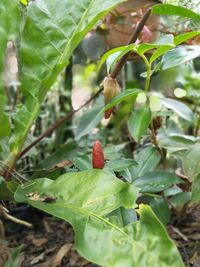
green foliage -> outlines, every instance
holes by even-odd
[[[68,0],[62,2],[55,0],[50,2],[41,0],[35,1],[28,7],[26,21],[21,36],[21,41],[20,56],[22,64],[21,69],[22,90],[26,100],[24,105],[17,112],[14,119],[14,130],[11,143],[11,153],[6,161],[11,165],[19,152],[23,144],[31,126],[37,117],[40,109],[41,104],[56,78],[65,66],[67,66],[74,50],[88,31],[92,28],[95,23],[109,11],[112,7],[122,1],[119,0],[110,0],[102,4],[97,0],[90,1],[86,0],[80,5],[76,2],[72,2]]]
[[[68,221],[71,223],[75,231],[75,235],[76,247],[80,254],[89,260],[104,266],[138,266],[139,261],[142,267],[147,265],[158,266],[165,266],[169,265],[178,267],[183,265],[178,252],[175,246],[169,238],[165,230],[150,208],[144,205],[139,208],[140,221],[129,224],[125,227],[120,227],[112,223],[106,216],[110,212],[121,206],[128,208],[133,207],[137,196],[137,189],[131,185],[124,183],[117,179],[112,175],[104,171],[94,170],[69,174],[65,174],[54,181],[46,179],[40,179],[18,188],[15,197],[17,201],[25,201],[32,205],[53,215]],[[57,197],[54,203],[46,203],[42,200],[46,196]],[[33,191],[38,197],[29,197]],[[79,186],[84,183],[84,187]],[[137,254],[132,252],[137,250]]]
[[[135,180],[134,180],[133,184],[138,187],[141,188],[141,192],[146,193],[151,193],[160,192],[170,187],[171,186],[182,182],[180,178],[176,175],[172,173],[161,171],[151,171],[153,172],[148,172],[139,177]]]
[[[111,49],[104,54],[99,63],[89,57],[83,60],[79,54],[82,45],[78,46],[89,31],[85,41],[85,50],[90,50],[90,39],[96,29],[95,35],[105,27],[101,20],[120,0],[111,0],[105,1],[95,0],[73,1],[69,0],[59,1],[38,0],[29,2],[25,1],[2,1],[0,5],[1,17],[0,76],[4,71],[6,45],[9,40],[17,41],[17,53],[20,72],[20,88],[8,105],[2,82],[0,84],[0,148],[1,158],[5,161],[0,161],[0,200],[12,199],[14,194],[16,202],[22,202],[69,222],[74,227],[76,248],[81,255],[98,265],[110,267],[166,266],[183,267],[183,263],[175,245],[169,237],[162,223],[169,224],[171,217],[171,205],[181,212],[184,204],[200,201],[200,160],[199,133],[200,129],[199,90],[198,75],[190,75],[198,70],[198,63],[194,70],[190,61],[200,56],[199,45],[181,45],[193,38],[199,38],[200,32],[194,29],[189,32],[179,30],[172,34],[162,34],[160,39],[152,43],[136,43]],[[117,77],[121,86],[121,92],[110,100],[104,107],[102,96],[93,99],[92,105],[83,109],[83,113],[70,119],[55,136],[45,138],[41,143],[34,147],[35,151],[27,155],[16,163],[17,158],[25,143],[30,144],[33,136],[40,136],[53,120],[71,108],[71,88],[79,89],[85,85],[92,93],[105,74],[101,68],[105,62],[108,76],[121,57],[129,52],[134,52],[145,65],[128,63],[122,75]],[[200,20],[200,15],[184,7],[163,4],[152,7],[152,14],[187,17],[196,25]],[[92,145],[97,139],[101,140],[104,151],[105,166],[103,170],[92,169]],[[8,167],[8,171],[17,181],[3,181],[4,169]],[[114,107],[113,116],[108,120],[103,120],[103,112]],[[166,70],[176,71],[174,80],[168,85]],[[154,81],[160,72],[164,73],[165,81],[160,80],[156,88]],[[187,179],[192,181],[192,189],[183,189],[188,183],[183,184]],[[191,69],[183,76],[185,62]],[[55,85],[54,95],[50,90]],[[136,203],[147,203],[138,207]],[[184,99],[176,99],[180,94]],[[26,184],[20,180],[29,180]],[[95,77],[97,69],[99,77]]]
[[[140,139],[146,132],[150,124],[151,120],[151,112],[149,107],[147,106],[143,106],[138,109],[134,110],[134,111],[131,115],[128,121],[128,127],[131,134],[135,141],[138,142]]]
[[[4,0],[2,0],[0,6],[0,11],[1,15],[0,22],[0,30],[1,34],[0,45],[0,125],[4,125],[4,127],[1,127],[0,136],[0,140],[9,135],[10,131],[10,120],[8,114],[4,112],[4,107],[7,101],[7,98],[5,93],[3,89],[3,83],[2,76],[4,69],[5,54],[7,46],[7,42],[13,40],[11,41],[15,41],[17,36],[17,31],[19,31],[20,14],[18,8],[18,2],[15,0],[8,1]]]

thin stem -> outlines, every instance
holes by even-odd
[[[146,66],[147,70],[147,75],[145,85],[145,89],[143,90],[147,93],[149,91],[151,76],[151,65],[148,60],[144,55],[140,55],[144,62]]]

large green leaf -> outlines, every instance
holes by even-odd
[[[22,89],[26,100],[24,105],[20,108],[15,117],[15,125],[14,134],[11,143],[11,154],[7,160],[10,166],[19,152],[23,144],[28,132],[40,109],[40,106],[47,92],[51,87],[57,76],[64,67],[68,64],[74,50],[88,31],[92,28],[94,24],[108,12],[112,8],[123,0],[109,0],[103,2],[99,0],[86,0],[80,1],[62,0],[64,1],[54,0],[50,1],[44,0],[39,0],[31,3],[28,9],[26,21],[22,34],[20,54],[21,56],[21,75]]]
[[[133,207],[137,196],[137,189],[119,180],[107,172],[98,170],[92,170],[76,173],[65,174],[55,181],[44,179],[38,179],[24,186],[19,187],[15,195],[16,200],[26,202],[35,207],[70,222],[74,228],[76,248],[82,256],[99,265],[109,267],[118,267],[122,266],[131,267],[145,266],[164,267],[169,266],[180,267],[184,266],[176,247],[169,238],[164,228],[148,206],[141,206],[139,210],[140,217],[140,221],[131,223],[125,227],[120,227],[109,220],[106,215],[117,208],[121,206],[128,208]],[[57,198],[54,203],[45,203],[42,199],[46,195]],[[37,199],[40,194],[41,200]]]
[[[139,141],[143,134],[145,134],[148,128],[151,121],[151,112],[149,107],[145,105],[146,106],[143,106],[138,109],[134,110],[129,119],[128,120],[128,128],[132,136],[135,140],[137,142]]]
[[[135,159],[138,164],[138,165],[130,169],[132,177],[133,180],[140,176],[141,176],[147,172],[152,171],[153,171],[155,167],[156,167],[160,160],[160,155],[156,148],[152,147],[148,147],[143,149],[142,149]]]

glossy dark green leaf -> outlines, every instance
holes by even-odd
[[[87,259],[101,266],[112,267],[124,266],[129,267],[147,266],[162,267],[170,266],[183,267],[183,264],[175,244],[169,238],[166,231],[151,209],[151,208],[145,205],[141,205],[139,211],[140,221],[128,225],[124,228],[112,223],[106,216],[109,213],[122,205],[127,208],[133,207],[137,194],[137,189],[117,179],[112,175],[100,170],[92,170],[83,172],[66,174],[54,181],[43,179],[36,180],[24,186],[19,187],[15,195],[16,200],[26,202],[33,206],[70,222],[74,228],[75,234],[75,245],[79,253]],[[54,203],[46,203],[28,196],[35,191],[38,196],[50,195],[58,198]],[[132,252],[137,250],[137,254]]]
[[[173,173],[162,171],[151,171],[153,172],[148,172],[134,180],[133,184],[138,187],[141,188],[141,192],[146,193],[151,193],[160,192],[173,185],[180,183],[182,183],[182,181],[178,176]]]
[[[145,105],[133,111],[133,112],[128,120],[128,127],[129,131],[136,142],[138,142],[142,136],[144,134],[145,134],[150,124],[151,120],[151,112],[149,107]]]
[[[168,4],[161,4],[153,6],[152,13],[154,14],[163,15],[172,16],[170,15],[180,16],[188,18],[195,20],[200,20],[200,15],[196,13],[191,10],[181,6],[179,6]]]
[[[128,89],[124,91],[119,94],[110,101],[106,106],[104,110],[104,111],[109,109],[125,100],[130,97],[133,96],[137,95],[138,93],[143,92],[139,89]]]
[[[177,194],[172,197],[171,201],[173,205],[177,208],[181,207],[179,208],[181,208],[187,203],[191,201],[192,194],[190,193],[192,192],[181,192]]]
[[[153,171],[155,167],[156,167],[160,160],[160,155],[156,148],[152,147],[149,147],[142,149],[136,157],[135,159],[138,164],[138,165],[131,168],[130,169],[130,170],[132,177],[133,180],[140,176],[141,176],[147,172],[152,171]]]
[[[183,160],[183,166],[184,172],[190,179],[194,180],[200,172],[200,143],[196,143],[189,149],[188,150],[186,154],[184,155]]]
[[[168,152],[171,153],[175,153],[181,151],[188,150],[195,142],[196,141],[194,137],[193,136],[189,136],[177,133],[176,132],[174,133],[172,129],[160,129],[157,135],[157,139],[159,143],[160,147],[167,149]]]
[[[165,200],[161,197],[155,197],[150,203],[151,206],[153,210],[162,223],[165,225],[169,223],[171,216],[171,212],[169,206]]]
[[[92,109],[85,112],[84,113],[81,117],[79,121],[79,123],[76,130],[76,138],[77,140],[81,138],[83,136],[87,134],[91,133],[92,130],[99,124],[103,117],[103,108],[98,106],[93,108]]]
[[[181,117],[186,120],[192,123],[193,123],[195,118],[193,113],[191,109],[188,106],[181,102],[173,99],[167,98],[161,98],[161,101],[164,106],[170,109],[171,109],[175,112]]]

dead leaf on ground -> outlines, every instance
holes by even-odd
[[[44,252],[42,253],[36,257],[35,256],[31,262],[30,263],[32,267],[35,263],[36,264],[44,259],[45,253]]]
[[[70,243],[66,243],[68,244],[64,244],[52,258],[41,265],[39,266],[42,267],[55,267],[60,266],[61,263],[64,256],[68,255],[67,254],[70,250],[72,246],[72,244]]]
[[[34,239],[32,240],[32,244],[37,247],[41,246],[46,243],[47,243],[48,239],[47,241],[47,238],[37,238],[39,239]]]

